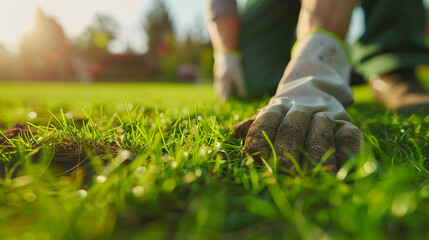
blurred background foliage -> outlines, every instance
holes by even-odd
[[[0,41],[0,80],[13,80],[82,81],[86,82],[99,81],[132,81],[136,82],[153,81],[211,82],[212,76],[213,56],[204,18],[198,18],[185,30],[178,30],[178,19],[173,16],[169,8],[171,4],[164,0],[155,0],[141,15],[139,27],[135,34],[146,40],[145,45],[146,52],[142,53],[134,50],[130,39],[121,39],[121,32],[125,29],[114,16],[106,13],[96,13],[92,21],[80,35],[72,37],[68,37],[54,15],[49,15],[40,6],[36,11],[32,27],[22,35],[19,41],[19,52],[11,52]],[[109,47],[117,41],[125,42],[126,50],[119,53],[110,52]],[[429,42],[429,23],[425,34]]]
[[[49,80],[112,81],[147,81],[151,80],[195,82],[204,79],[211,79],[213,62],[211,45],[206,35],[202,21],[196,21],[183,40],[178,40],[174,21],[164,1],[155,1],[150,10],[141,18],[141,31],[135,34],[146,35],[148,48],[145,54],[135,52],[129,45],[125,52],[117,54],[110,52],[108,48],[109,44],[117,38],[121,30],[121,26],[113,16],[99,13],[94,16],[94,20],[81,35],[72,39],[67,38],[63,30],[54,17],[46,14],[42,8],[38,7],[31,29],[23,34],[20,43],[18,54],[10,53],[0,42],[0,80]]]

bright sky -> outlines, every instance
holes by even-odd
[[[28,30],[31,26],[37,6],[39,6],[49,15],[55,18],[63,28],[67,36],[72,38],[77,36],[82,33],[93,20],[96,13],[105,13],[111,15],[121,24],[122,30],[119,41],[113,44],[114,50],[119,51],[124,50],[127,42],[137,51],[144,52],[146,39],[143,38],[141,32],[141,20],[151,7],[153,2],[158,0],[0,0],[0,43],[5,44],[8,49],[12,51],[17,51],[18,47],[17,42],[24,31]],[[174,17],[179,36],[182,37],[193,25],[197,20],[202,21],[206,18],[206,11],[205,0],[166,0],[171,13]]]
[[[105,13],[111,15],[118,20],[122,27],[122,32],[118,41],[113,44],[111,50],[118,52],[125,50],[126,44],[130,44],[135,51],[142,52],[146,51],[146,40],[141,33],[141,20],[146,12],[151,8],[153,2],[159,0],[0,0],[0,43],[4,44],[10,51],[17,51],[18,47],[17,42],[24,31],[28,30],[31,26],[36,8],[39,6],[49,15],[54,17],[63,28],[67,36],[73,38],[81,34],[92,21],[95,13]],[[179,37],[183,37],[187,31],[197,23],[206,25],[206,0],[166,0],[171,13],[174,17]],[[362,11],[355,11],[356,13],[352,21],[351,33],[349,36],[350,40],[356,39],[362,32],[363,15]],[[429,0],[424,0],[426,4],[429,4]],[[237,0],[243,2],[246,0]]]

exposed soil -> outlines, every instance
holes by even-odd
[[[4,130],[3,133],[6,137],[6,138],[2,135],[0,135],[0,145],[3,145],[8,144],[8,140],[6,139],[11,139],[20,135],[28,133],[29,135],[30,131],[30,130],[26,124],[20,123],[15,123],[13,127],[9,128]],[[32,130],[32,134],[35,134],[34,130],[33,132]]]
[[[55,174],[70,174],[77,170],[86,166],[90,157],[96,157],[101,160],[100,164],[107,164],[110,157],[116,157],[117,153],[120,148],[119,146],[110,146],[84,139],[81,139],[77,141],[61,141],[55,142],[55,152],[53,155],[50,165],[51,171]],[[5,130],[4,134],[7,138],[0,136],[0,145],[11,146],[2,150],[5,152],[14,150],[8,140],[16,137],[23,136],[23,134],[29,134],[30,130],[26,124],[16,123],[14,126]],[[33,154],[33,160],[36,164],[40,156],[40,153]],[[13,166],[16,162],[12,160],[10,163],[5,163],[4,167],[9,168]],[[3,166],[0,169],[0,176],[5,174]],[[130,160],[126,160],[123,164],[127,164]],[[34,148],[41,147],[36,145],[35,144]],[[33,130],[31,134],[36,134]],[[42,144],[47,144],[46,142]]]

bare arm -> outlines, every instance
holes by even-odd
[[[240,21],[238,16],[236,3],[235,0],[209,0],[209,4],[210,28],[211,39],[215,52],[219,52],[234,51],[238,49],[238,44],[240,28]]]
[[[211,39],[214,50],[214,65],[213,69],[214,73],[214,88],[220,100],[225,100],[234,95],[238,96],[240,98],[245,98],[247,93],[242,71],[240,54],[237,54],[239,41],[240,27],[240,21],[235,0],[209,0],[210,31]]]
[[[210,31],[212,44],[215,52],[221,52],[234,51],[238,50],[238,43],[240,27],[240,23],[238,18],[225,17],[220,17],[210,23]]]
[[[349,25],[352,12],[358,0],[303,0],[298,22],[297,31],[297,35],[298,39],[302,38],[307,33],[316,29],[322,29],[330,31],[342,39],[345,38]]]

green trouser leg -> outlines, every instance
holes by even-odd
[[[240,40],[240,50],[242,54],[242,63],[244,76],[248,91],[250,97],[257,97],[269,93],[274,93],[288,63],[290,59],[290,51],[295,39],[295,32],[300,6],[300,0],[248,0],[243,9],[240,9],[242,28]]]
[[[422,0],[360,0],[365,13],[365,25],[366,29],[364,34],[352,47],[352,66],[357,73],[361,74],[364,78],[368,79],[373,75],[381,75],[403,68],[407,68],[414,67],[421,64],[429,64],[429,48],[425,41],[424,34],[426,21],[425,10]]]

